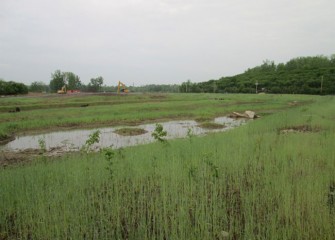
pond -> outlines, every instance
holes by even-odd
[[[97,130],[100,130],[100,142],[94,145],[95,149],[97,149],[108,147],[118,148],[149,143],[155,141],[151,134],[155,130],[156,124],[144,124],[135,127],[144,129],[146,133],[134,136],[123,136],[116,133],[114,131],[123,127],[114,127],[100,128],[88,130],[81,130],[59,131],[36,135],[18,136],[12,141],[3,146],[0,147],[0,150],[11,151],[23,151],[29,149],[40,149],[40,145],[39,143],[41,140],[45,143],[47,151],[54,148],[62,149],[62,151],[77,151],[84,145],[90,134]],[[210,129],[201,128],[196,121],[191,120],[173,121],[165,122],[161,123],[164,129],[167,133],[166,139],[183,138],[187,137],[189,129],[193,135],[197,135],[206,134],[212,132],[219,132],[228,130],[246,123],[246,119],[236,119],[225,117],[219,117],[214,119],[214,122],[226,126],[223,128],[214,130]]]

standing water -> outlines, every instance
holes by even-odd
[[[53,148],[60,148],[64,151],[77,151],[84,145],[90,134],[97,130],[100,130],[100,142],[94,145],[98,149],[108,147],[118,148],[149,143],[155,141],[151,134],[155,130],[156,124],[144,124],[136,127],[144,129],[146,133],[134,136],[123,136],[115,133],[115,130],[122,128],[120,127],[100,128],[95,130],[82,130],[60,131],[37,135],[23,136],[19,136],[14,140],[3,146],[0,149],[8,151],[20,151],[28,149],[39,149],[40,147],[39,143],[41,140],[45,143],[47,151]],[[206,129],[199,127],[196,121],[189,120],[187,121],[172,121],[161,123],[164,129],[167,133],[166,139],[181,138],[186,137],[189,131],[194,135],[198,135],[215,132],[225,131],[241,125],[246,121],[242,119],[235,119],[224,117],[220,117],[215,119],[214,122],[225,126],[224,128],[212,130],[213,129]]]

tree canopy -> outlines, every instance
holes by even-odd
[[[87,90],[91,92],[96,92],[100,91],[100,89],[103,84],[103,77],[99,76],[100,77],[92,78],[91,78],[90,82],[87,87]]]
[[[25,84],[21,83],[19,83],[12,81],[8,81],[8,82],[1,79],[0,80],[0,95],[12,95],[23,94],[27,94],[28,92],[28,88]]]
[[[280,63],[276,65],[273,61],[266,60],[259,66],[246,70],[244,73],[228,77],[223,77],[217,80],[211,80],[204,82],[196,83],[192,83],[188,81],[183,83],[180,87],[181,92],[210,92],[233,93],[255,93],[257,87],[257,92],[261,91],[275,93],[282,93],[313,94],[335,94],[335,53],[329,57],[324,56],[306,57],[300,57],[292,59],[286,63]],[[186,90],[186,86],[188,86],[187,91]]]
[[[71,72],[61,72],[60,70],[56,70],[55,72],[51,74],[51,80],[49,85],[51,92],[57,92],[57,90],[59,90],[65,85],[66,85],[68,90],[73,90],[80,89],[80,88],[82,84],[79,77],[73,73]]]
[[[36,81],[32,83],[31,84],[29,87],[29,92],[47,92],[49,87],[43,82],[38,82]]]

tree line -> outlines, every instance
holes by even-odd
[[[100,77],[92,78],[90,79],[90,83],[87,85],[83,84],[80,79],[79,76],[71,72],[61,72],[60,70],[56,70],[55,72],[51,74],[51,80],[49,86],[50,92],[56,92],[62,88],[65,85],[67,90],[77,90],[91,92],[98,92],[103,84],[103,77],[99,76]]]
[[[205,82],[193,83],[189,80],[181,84],[180,88],[180,92],[200,92],[223,93],[250,93],[263,92],[276,93],[299,94],[335,94],[335,53],[329,57],[324,56],[304,57],[300,57],[289,60],[287,63],[280,63],[276,65],[273,61],[266,60],[259,66],[246,70],[244,73],[228,77],[222,77],[218,80],[213,79]]]
[[[50,84],[46,85],[42,82],[33,82],[28,89],[32,92],[44,92],[42,91],[51,92],[56,92],[66,85],[66,90],[79,90],[83,92],[117,92],[118,87],[116,82],[116,86],[109,86],[103,85],[104,81],[103,77],[100,76],[95,78],[91,78],[89,84],[86,85],[81,82],[79,76],[71,72],[61,72],[60,70],[56,70],[51,76]],[[138,86],[127,86],[127,89],[131,92],[179,92],[179,85],[175,84],[171,85],[167,84],[148,84],[150,85]]]
[[[6,81],[2,79],[0,79],[0,95],[10,95],[23,94],[27,94],[28,92],[28,87],[22,83],[18,83],[13,81]]]
[[[335,94],[335,53],[329,57],[325,56],[303,57],[294,58],[285,63],[274,64],[274,61],[266,60],[261,65],[247,69],[244,73],[233,76],[219,78],[197,83],[192,83],[190,79],[180,85],[158,84],[152,84],[138,87],[132,86],[128,86],[128,91],[133,92],[191,92],[195,93],[199,92],[218,93],[257,93],[261,92],[276,93],[299,94]],[[101,91],[112,92],[117,92],[117,86],[103,86],[104,81],[103,77],[99,76],[91,79],[87,85],[83,84],[78,76],[72,72],[64,72],[57,70],[51,74],[51,79],[48,85],[42,82],[34,82],[29,86],[11,81],[6,81],[0,78],[0,95],[25,94],[29,92],[56,92],[66,86],[66,90],[79,90],[85,92],[97,92]]]

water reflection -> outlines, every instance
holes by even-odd
[[[2,149],[12,151],[19,151],[27,149],[40,149],[39,140],[43,139],[48,150],[52,148],[61,148],[65,151],[75,151],[80,149],[85,143],[91,133],[97,129],[92,129],[90,130],[77,130],[53,132],[45,134],[26,136],[19,136],[13,141],[1,147]],[[191,120],[185,121],[172,121],[161,123],[167,132],[167,139],[180,138],[186,137],[190,128],[193,135],[199,135],[211,132],[225,131],[240,125],[246,121],[242,119],[235,119],[224,117],[219,117],[214,120],[215,123],[224,124],[226,128],[212,130],[200,128],[197,122]],[[113,146],[113,148],[117,148],[149,143],[155,141],[151,135],[155,128],[155,124],[145,124],[137,126],[137,128],[142,128],[148,132],[144,134],[135,136],[122,136],[113,132],[120,127],[99,128],[100,132],[100,142],[94,146],[97,148],[101,148]]]

